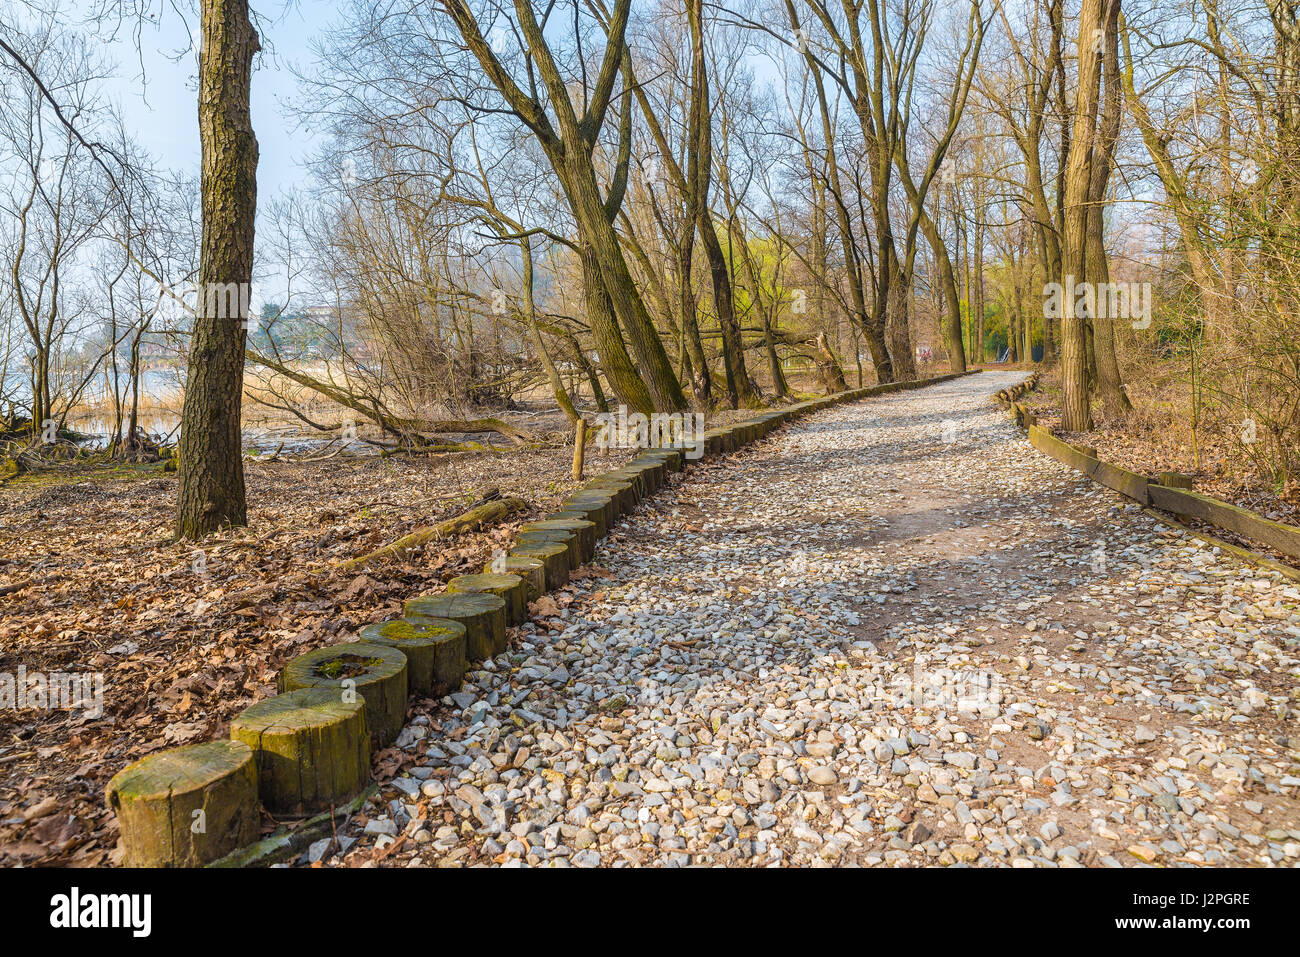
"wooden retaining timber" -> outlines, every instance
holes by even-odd
[[[1188,490],[1151,485],[1151,505],[1181,516],[1186,516],[1232,532],[1264,545],[1291,558],[1300,559],[1300,528],[1268,519],[1246,509]]]
[[[1151,504],[1149,489],[1151,482],[1148,478],[1102,461],[1088,455],[1084,451],[1057,438],[1045,428],[1032,424],[1028,429],[1029,440],[1034,447],[1059,461],[1088,475],[1096,481],[1145,505]]]
[[[590,561],[595,543],[648,496],[668,484],[668,476],[700,461],[681,445],[646,450],[626,465],[598,476],[564,500],[560,511],[530,526],[509,554],[488,564],[483,575],[461,576],[446,593],[408,600],[406,618],[365,627],[358,642],[318,648],[289,662],[279,676],[280,694],[247,708],[232,724],[234,740],[187,746],[152,755],[127,767],[108,785],[108,804],[118,813],[128,865],[242,867],[269,864],[300,854],[310,843],[335,833],[339,819],[356,812],[379,791],[369,782],[368,747],[388,744],[401,729],[409,693],[448,693],[462,681],[466,662],[501,653],[506,647],[505,624],[520,617],[519,598],[529,602],[567,583],[572,561]],[[800,416],[835,404],[942,383],[978,370],[922,380],[873,386],[792,404],[704,434],[703,461],[737,451]],[[259,779],[262,783],[261,801],[274,813],[305,814],[324,807],[328,810],[259,841]],[[201,810],[216,827],[191,835],[191,812]]]
[[[1026,427],[1029,441],[1035,448],[1144,506],[1169,513],[1183,521],[1194,520],[1234,533],[1293,559],[1300,559],[1300,527],[1274,521],[1249,510],[1191,490],[1192,477],[1179,473],[1163,472],[1155,477],[1148,477],[1100,460],[1093,449],[1070,444],[1058,438],[1048,429],[1024,420],[1033,418],[1009,396],[1003,395],[1013,390],[1003,390],[998,393],[999,400],[1010,407],[1018,422]],[[1236,549],[1261,561],[1266,558],[1241,549]],[[1015,398],[1028,390],[1016,387]]]

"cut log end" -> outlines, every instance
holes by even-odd
[[[561,588],[568,582],[570,569],[569,558],[570,551],[567,544],[554,544],[543,542],[517,544],[511,552],[511,556],[536,559],[544,564],[545,574],[545,586],[548,591]]]
[[[521,625],[527,618],[527,587],[522,577],[514,574],[486,572],[481,574],[458,576],[447,583],[447,593],[484,594],[496,595],[505,601],[507,626]]]
[[[306,688],[329,689],[347,704],[364,698],[367,723],[374,747],[383,747],[395,739],[404,720],[408,690],[408,665],[406,655],[396,648],[379,644],[358,642],[324,647],[292,659],[280,673],[280,691],[285,692]]]
[[[364,789],[370,780],[370,751],[364,701],[344,702],[333,689],[306,688],[269,698],[246,709],[231,724],[231,738],[250,746],[256,755],[258,788],[263,804],[275,815],[306,816],[347,803]]]
[[[446,618],[423,617],[419,618],[401,618],[368,625],[359,632],[359,640],[397,648],[408,657],[408,691],[439,697],[458,688],[466,671],[467,629],[462,622]]]
[[[489,594],[450,593],[417,597],[406,602],[403,610],[407,618],[445,618],[460,622],[466,628],[466,654],[469,661],[478,661],[495,656],[506,649],[506,604],[504,599]]]
[[[205,865],[258,838],[260,818],[254,751],[246,744],[236,741],[217,741],[187,746],[151,755],[126,767],[110,781],[106,793],[108,804],[116,813],[122,837],[126,867],[193,867]]]

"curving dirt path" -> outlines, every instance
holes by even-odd
[[[402,769],[373,806],[343,832],[343,849],[313,847],[329,864],[396,865],[978,864],[1010,866],[1300,864],[1300,733],[1295,716],[1300,597],[1296,584],[1222,556],[1033,450],[989,398],[1020,375],[985,372],[967,379],[825,410],[724,461],[696,468],[604,541],[593,574],[574,582],[538,623],[517,630],[510,652],[470,674],[461,692],[404,730]]]

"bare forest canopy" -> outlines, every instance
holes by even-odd
[[[510,444],[534,439],[508,412],[558,406],[571,423],[621,406],[638,413],[747,408],[780,402],[797,389],[829,392],[1002,361],[1060,365],[1060,427],[1078,433],[1159,407],[1188,429],[1194,447],[1224,442],[1278,489],[1291,484],[1300,461],[1300,19],[1294,2],[1193,0],[552,0],[344,0],[319,27],[313,60],[296,65],[297,91],[283,121],[319,132],[321,144],[295,190],[261,196],[249,94],[278,7],[237,0],[119,4],[18,0],[0,27],[0,418],[10,460],[39,457],[89,403],[109,422],[108,455],[162,454],[140,423],[164,372],[176,382],[179,478],[177,533],[190,539],[245,520],[240,413],[255,404],[324,434],[357,422],[388,449],[445,449],[450,433],[495,432]],[[176,171],[143,149],[104,86],[136,65],[104,61],[104,39],[134,37],[164,18],[179,18],[194,41],[201,166]]]

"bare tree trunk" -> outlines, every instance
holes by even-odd
[[[594,249],[588,244],[583,244],[581,251],[585,303],[593,338],[605,377],[616,397],[633,411],[648,413],[655,410],[655,400],[633,363],[623,339],[602,275]]]
[[[569,421],[575,424],[580,421],[581,417],[576,410],[542,337],[537,318],[534,285],[534,267],[530,235],[525,235],[519,239],[523,269],[523,288],[526,316],[530,337],[550,383],[557,402]]]
[[[201,8],[201,44],[198,107],[201,150],[202,230],[199,275],[199,295],[190,348],[180,437],[176,532],[179,538],[195,540],[223,527],[246,525],[246,504],[241,449],[241,411],[247,314],[230,317],[215,301],[234,285],[238,312],[246,314],[253,263],[258,145],[251,123],[250,98],[252,60],[261,44],[249,18],[248,0],[203,0]]]
[[[889,289],[887,298],[886,323],[890,354],[892,361],[893,379],[901,381],[916,379],[915,356],[911,342],[909,318],[909,285],[896,255],[891,255],[889,264],[886,268],[890,271]],[[892,245],[889,251],[895,251]]]
[[[697,404],[703,408],[709,408],[712,398],[712,378],[699,329],[696,297],[692,281],[693,255],[696,228],[694,214],[688,214],[682,233],[677,255],[677,268],[679,288],[679,304],[684,345],[682,359],[688,366],[692,388]]]
[[[736,318],[730,274],[712,219],[709,200],[712,171],[712,132],[709,111],[709,85],[703,46],[702,0],[687,0],[692,42],[692,102],[690,118],[692,151],[695,155],[691,157],[697,191],[695,202],[696,220],[710,275],[721,338],[724,369],[729,404],[733,408],[754,403],[758,397],[747,371],[739,326]]]
[[[923,207],[920,212],[919,225],[929,244],[934,255],[938,272],[943,312],[942,328],[949,356],[950,372],[966,372],[967,360],[962,338],[960,304],[952,262],[937,224]]]
[[[1062,426],[1068,432],[1084,432],[1092,429],[1087,360],[1087,317],[1076,308],[1076,296],[1069,294],[1074,283],[1086,281],[1086,245],[1087,217],[1091,196],[1092,171],[1100,84],[1100,53],[1096,41],[1102,28],[1102,0],[1083,0],[1079,20],[1078,51],[1078,86],[1073,131],[1066,166],[1064,206],[1064,270],[1066,294],[1062,296],[1062,351],[1063,373]]]
[[[1107,0],[1104,43],[1103,68],[1105,91],[1099,143],[1094,157],[1087,228],[1087,261],[1088,277],[1098,291],[1110,282],[1104,240],[1104,215],[1107,187],[1113,164],[1113,153],[1122,117],[1123,91],[1120,84],[1118,46],[1118,23],[1121,12],[1121,0]],[[1113,318],[1107,309],[1096,308],[1092,322],[1092,341],[1097,383],[1102,401],[1112,414],[1122,414],[1132,410],[1132,404],[1123,388],[1114,339]],[[1101,306],[1099,293],[1097,305]]]

